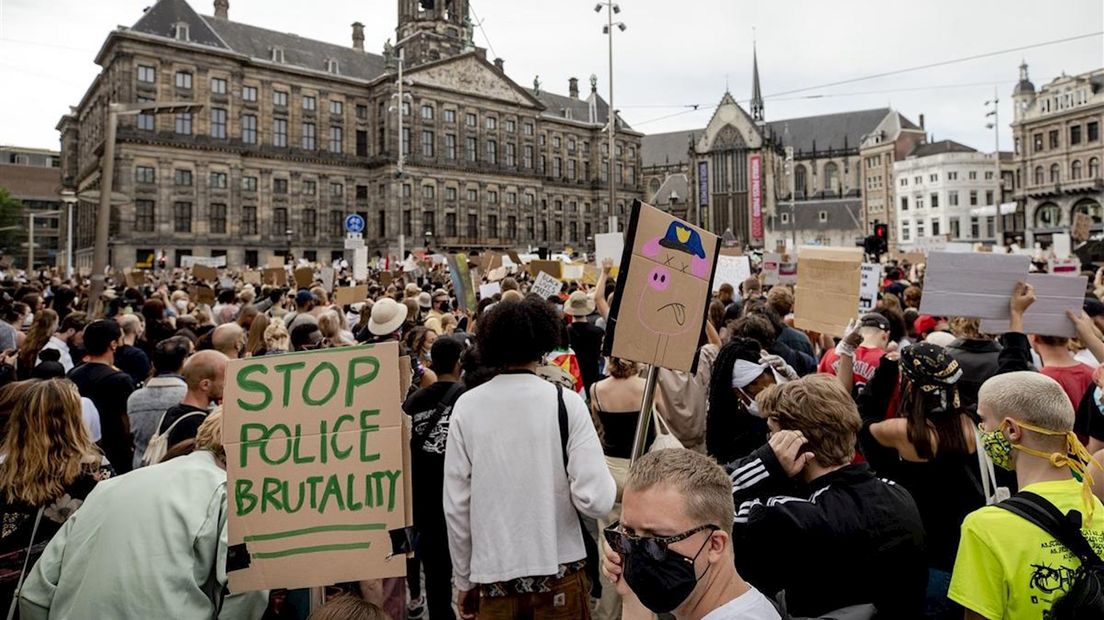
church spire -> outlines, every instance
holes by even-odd
[[[751,115],[754,121],[759,122],[764,122],[764,106],[761,91],[757,59],[756,43],[753,40],[753,77],[752,94],[750,106]]]

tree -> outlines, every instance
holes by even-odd
[[[0,254],[19,256],[24,251],[22,245],[26,240],[26,228],[22,224],[23,204],[17,199],[12,197],[6,188],[0,186]]]

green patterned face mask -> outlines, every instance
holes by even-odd
[[[1013,448],[1012,445],[1003,433],[1003,424],[998,429],[991,431],[982,430],[979,423],[979,430],[982,444],[986,453],[990,458],[995,466],[999,467],[1006,470],[1012,470],[1011,453]]]

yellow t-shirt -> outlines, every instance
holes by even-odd
[[[961,538],[949,590],[950,599],[991,620],[1043,620],[1056,600],[1068,589],[1075,569],[1080,565],[1080,561],[1062,545],[1040,528],[1017,515],[995,506],[987,506],[969,514],[963,522]],[[1044,497],[1064,513],[1075,510],[1085,514],[1080,482],[1072,479],[1037,483],[1023,489]],[[1094,517],[1091,523],[1085,523],[1082,532],[1098,554],[1104,553],[1104,505],[1094,496]]]

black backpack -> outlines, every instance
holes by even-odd
[[[1048,617],[1054,620],[1104,620],[1104,563],[1081,533],[1082,514],[1075,510],[1065,514],[1043,497],[1030,492],[1020,492],[1010,498],[995,505],[1013,513],[1040,527],[1077,556],[1081,564],[1074,574],[1066,593],[1056,600]]]

